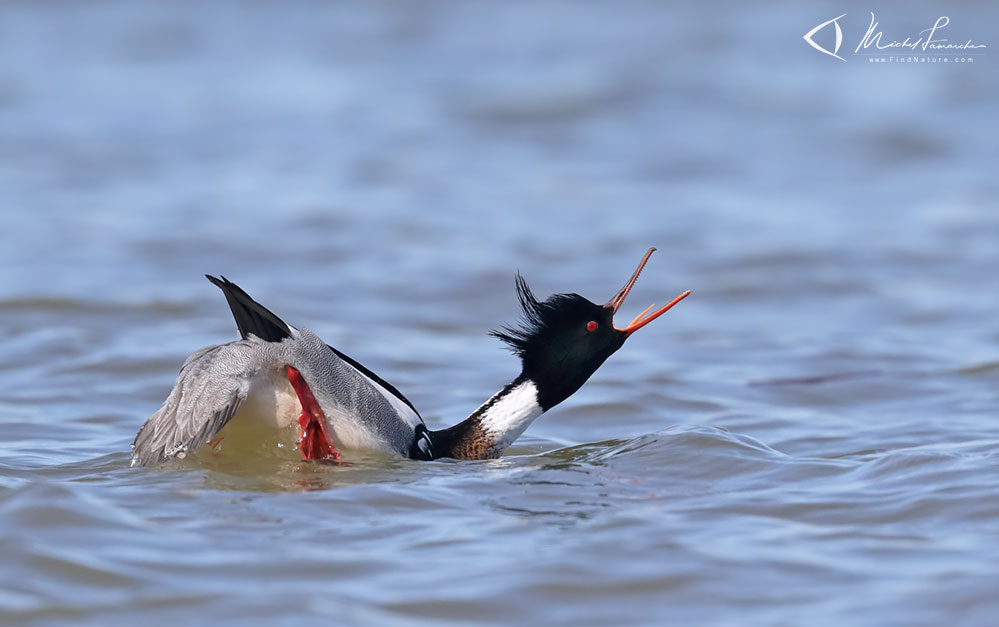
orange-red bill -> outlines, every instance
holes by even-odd
[[[634,325],[639,322],[642,318],[646,314],[656,305],[652,304],[639,314],[630,322],[628,326]]]
[[[632,320],[625,328],[619,330],[630,334],[653,321],[689,295],[691,291],[687,290],[675,298],[666,305],[650,314],[648,313],[655,305],[650,306]],[[651,247],[645,254],[631,277],[622,289],[608,302],[604,306],[611,309],[612,313],[616,313],[635,284],[639,276],[652,254],[656,249]]]
[[[646,316],[643,315],[652,307],[647,308],[645,312],[634,319],[628,326],[621,330],[630,334],[651,322],[663,314],[686,297],[690,295],[691,291],[687,290],[676,297],[665,306]]]

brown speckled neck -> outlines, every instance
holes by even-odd
[[[521,376],[508,384],[463,421],[449,428],[431,432],[435,458],[449,458],[470,460],[481,459],[494,459],[500,457],[502,450],[497,445],[496,437],[486,431],[482,423],[482,416],[513,389],[525,381],[525,377]]]

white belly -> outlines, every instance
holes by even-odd
[[[297,426],[301,408],[297,395],[282,368],[281,372],[270,370],[260,370],[250,381],[250,388],[248,396],[233,419],[233,422],[239,421],[261,427],[276,429],[282,429],[293,425]]]
[[[208,446],[217,454],[239,458],[253,458],[261,456],[276,456],[294,459],[298,456],[297,447],[301,432],[298,420],[301,410],[298,397],[283,371],[260,371],[251,378],[248,396],[230,422],[222,429]]]

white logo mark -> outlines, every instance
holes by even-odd
[[[837,54],[841,46],[843,36],[841,28],[837,21],[847,14],[844,14],[820,24],[804,35],[803,38],[810,46],[821,52],[829,55],[846,62],[846,60]],[[812,36],[829,24],[833,24],[835,28],[835,46],[833,51],[826,50],[813,41]]]

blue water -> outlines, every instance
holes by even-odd
[[[853,55],[844,63],[808,48],[801,35],[843,11],[844,52],[852,52],[874,9],[883,28],[901,37],[931,26],[944,9],[932,3],[872,7],[854,3],[670,6],[663,3],[351,3],[234,4],[24,2],[0,4],[0,457],[0,621],[5,625],[184,623],[296,624],[317,619],[352,624],[751,624],[990,625],[999,611],[999,226],[995,113],[999,90],[993,47],[970,63],[873,64]],[[163,401],[185,356],[200,347],[236,337],[224,298],[201,275],[225,274],[290,323],[309,328],[400,387],[434,428],[457,422],[517,373],[517,363],[486,332],[517,317],[512,277],[519,268],[539,295],[574,291],[602,303],[618,289],[648,246],[659,247],[623,312],[625,319],[688,288],[694,294],[634,337],[571,399],[537,421],[503,459],[487,462],[364,462],[337,468],[282,462],[130,469],[128,446],[138,427]],[[994,3],[966,3],[947,11],[951,37],[991,43]]]

